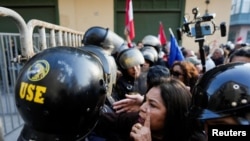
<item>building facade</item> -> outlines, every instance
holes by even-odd
[[[85,31],[92,26],[102,26],[114,31],[123,37],[125,13],[125,4],[126,0],[35,0],[0,0],[0,6],[4,6],[12,9],[18,12],[24,18],[26,22],[30,19],[37,19],[57,24],[81,31]],[[206,0],[137,0],[133,0],[133,4],[135,28],[136,38],[135,36],[134,42],[141,40],[145,36],[149,34],[156,35],[158,34],[159,22],[163,23],[167,38],[170,34],[169,29],[170,27],[176,36],[176,29],[183,26],[183,19],[184,15],[190,22],[194,17],[191,10],[197,6],[200,10],[201,17],[207,9],[209,13],[216,13],[216,16],[213,20],[217,27],[222,22],[227,23],[227,32],[229,28],[231,0],[223,0],[209,1],[210,3],[206,5]],[[205,37],[205,44],[209,44],[213,42],[225,43],[227,40],[227,33],[226,37],[221,37],[220,32],[216,30],[213,34]],[[180,44],[186,47],[194,50],[198,50],[198,45],[194,38],[183,35]],[[10,24],[11,22],[7,19],[0,19],[0,32],[13,32],[17,31],[16,26]]]
[[[237,41],[237,39],[241,38],[243,43],[250,43],[250,0],[232,0],[232,4],[230,20],[230,28],[228,40],[234,43],[238,42]]]

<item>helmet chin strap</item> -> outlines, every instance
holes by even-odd
[[[97,125],[98,124],[98,120],[95,124],[85,135],[75,141],[80,141],[84,140],[85,141],[89,141],[88,137],[93,131]]]

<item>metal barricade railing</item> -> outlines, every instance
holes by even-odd
[[[83,37],[84,33],[61,26],[42,21],[35,19],[30,20],[27,24],[19,14],[12,10],[4,7],[0,7],[0,17],[8,17],[14,20],[19,29],[19,33],[2,33],[0,32],[0,96],[0,120],[2,120],[4,131],[4,136],[11,134],[15,130],[23,125],[23,121],[18,112],[15,106],[14,89],[17,77],[20,70],[25,62],[35,54],[45,49],[50,47],[61,46],[65,46],[78,47],[82,45],[81,41]]]
[[[17,111],[15,107],[14,96],[14,87],[18,73],[22,66],[18,63],[13,63],[13,59],[14,59],[19,56],[18,55],[18,46],[20,46],[20,34],[14,33],[0,33],[0,56],[1,60],[0,67],[0,116],[3,123],[4,134],[5,136],[9,134],[14,130],[19,127],[23,124],[23,122]]]
[[[41,50],[48,48],[46,47],[64,46],[62,45],[68,46],[77,47],[81,46],[81,42],[84,33],[64,27],[56,25],[46,22],[34,19],[33,19],[29,21],[27,25],[29,33],[28,35],[32,35],[35,27],[38,27],[39,39],[37,44],[36,45],[40,45],[37,47]],[[49,30],[49,32],[47,34],[45,30]],[[34,52],[33,50],[30,52]],[[34,47],[35,44],[33,44]]]

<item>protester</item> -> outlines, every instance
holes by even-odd
[[[187,124],[188,120],[186,114],[188,111],[188,107],[190,103],[191,97],[190,92],[186,89],[185,85],[178,80],[174,79],[167,79],[166,83],[159,83],[155,85],[150,89],[146,95],[146,100],[140,108],[139,115],[139,120],[138,118],[139,123],[134,124],[130,134],[133,139],[137,141],[155,141],[153,140],[162,141],[170,140],[177,141],[185,141],[188,139],[186,134],[188,129]]]
[[[229,62],[250,62],[250,47],[241,47],[243,48],[236,49],[229,57]]]
[[[196,68],[200,75],[202,74],[202,65],[200,60],[198,60],[196,56],[191,56],[193,57],[189,57],[185,58],[185,60],[191,62]]]
[[[211,130],[214,125],[219,125],[224,128],[221,130],[228,131],[234,129],[238,129],[224,125],[250,125],[250,70],[250,63],[237,62],[235,63],[230,63],[223,65],[217,67],[206,72],[198,81],[194,89],[193,93],[192,102],[189,115],[191,119],[195,119],[191,127],[195,130],[200,129],[204,130],[208,138],[208,140],[212,140],[211,136],[209,136],[209,132],[211,135]],[[221,139],[222,137],[216,138]],[[217,130],[219,127],[217,126]]]
[[[204,71],[207,71],[215,67],[216,66],[213,60],[211,59],[210,48],[208,45],[204,45],[203,48],[204,48],[204,52],[205,64],[205,68],[206,70]],[[198,53],[197,57],[201,60],[201,55],[202,54]]]
[[[216,66],[220,65],[224,63],[225,56],[224,55],[224,50],[221,48],[215,48],[211,56],[211,58],[214,62]]]
[[[163,79],[159,82],[154,83],[147,93],[145,101],[140,107],[139,112],[135,112],[116,114],[112,114],[106,113],[100,120],[99,124],[97,128],[102,131],[112,132],[112,135],[105,133],[103,138],[114,137],[119,137],[120,141],[122,137],[131,136],[132,140],[141,141],[164,141],[168,140],[179,141],[187,141],[188,135],[187,129],[188,131],[189,122],[187,116],[188,110],[191,100],[191,94],[183,83],[177,79],[168,77],[170,78]]]
[[[194,51],[189,49],[187,49],[184,47],[181,48],[182,53],[185,58],[191,57],[195,57],[196,56]]]
[[[170,69],[171,75],[171,76],[176,78],[182,81],[190,90],[192,92],[194,86],[200,75],[200,72],[199,74],[198,70],[191,62],[187,61],[178,61],[174,62],[174,63]]]
[[[199,73],[202,73],[202,66],[201,62],[197,57],[194,51],[193,50],[187,49],[184,47],[182,47],[181,50],[184,57],[186,61],[188,61],[192,63],[193,65],[194,63],[194,65],[197,69]]]

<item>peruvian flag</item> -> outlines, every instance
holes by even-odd
[[[160,22],[160,25],[158,35],[158,39],[160,40],[161,44],[161,45],[165,45],[167,42],[167,40],[164,29],[162,22]]]
[[[130,40],[133,40],[135,36],[134,25],[133,15],[133,11],[132,0],[126,0],[126,11],[125,24],[127,31],[128,29]]]
[[[236,39],[236,44],[242,44],[243,42],[243,40],[241,36]]]

